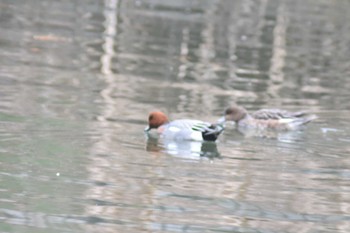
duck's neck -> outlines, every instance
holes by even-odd
[[[248,112],[244,110],[244,112],[243,110],[237,118],[235,122],[238,123],[243,120],[250,119],[251,117],[248,113]]]

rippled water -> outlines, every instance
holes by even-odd
[[[85,1],[17,1],[1,0],[0,8],[0,232],[7,232],[279,232],[333,232],[350,233],[350,80],[350,39],[350,5],[348,1],[285,1],[281,0],[239,1],[210,0],[194,1],[125,0]],[[244,136],[229,125],[217,143],[181,142],[147,140],[143,132],[149,111],[159,109],[167,112],[172,119],[185,117],[213,121],[220,117],[224,109],[235,101],[251,111],[268,107],[275,107],[290,110],[306,109],[318,115],[319,119],[303,130],[256,137]]]

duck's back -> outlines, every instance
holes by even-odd
[[[183,119],[181,120],[177,120],[170,122],[165,125],[161,126],[161,137],[167,139],[181,140],[210,141],[215,141],[220,134],[224,129],[222,125],[215,124],[211,124],[211,123],[198,120]]]
[[[268,120],[271,119],[282,119],[295,118],[299,118],[307,115],[307,113],[302,111],[296,112],[292,112],[284,110],[278,109],[261,109],[251,114],[252,117],[256,119]]]
[[[199,141],[203,140],[202,133],[199,129],[199,127],[204,126],[208,126],[209,123],[203,122],[203,121],[187,119],[183,119],[179,120],[175,120],[163,126],[162,127],[162,132],[161,136],[166,139],[183,140],[194,140]]]
[[[291,112],[283,110],[275,109],[262,109],[246,117],[239,122],[239,126],[245,128],[252,128],[260,130],[268,129],[285,130],[293,130],[297,129],[301,126],[304,125],[317,118],[315,115],[308,115],[304,112]]]

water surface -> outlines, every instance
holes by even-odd
[[[0,2],[0,160],[0,232],[231,232],[299,232],[346,233],[350,231],[350,125],[349,62],[350,4],[345,1],[290,1],[276,0],[254,1],[124,1],[120,0],[92,1],[4,1]],[[221,117],[223,110],[234,102],[243,105],[250,111],[270,107],[314,112],[319,118],[303,130],[256,137],[243,136],[230,124],[217,143],[181,142],[147,140],[143,132],[148,112],[156,109],[164,111],[172,118],[197,118],[211,122]]]

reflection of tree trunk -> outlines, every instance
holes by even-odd
[[[103,105],[101,115],[97,117],[96,125],[93,125],[94,131],[99,131],[99,140],[91,147],[92,154],[99,155],[109,153],[108,149],[113,142],[113,136],[115,132],[115,122],[108,121],[107,119],[117,115],[118,107],[116,100],[111,97],[116,87],[115,76],[112,75],[112,70],[111,66],[113,57],[115,53],[114,48],[118,22],[117,18],[118,8],[118,0],[105,0],[105,6],[103,14],[105,18],[105,22],[103,24],[105,30],[102,36],[104,41],[103,45],[103,53],[101,57],[101,71],[103,75],[101,76],[104,80],[106,84],[106,88],[101,91],[101,96],[103,101],[101,104]],[[90,172],[90,180],[96,181],[111,182],[111,178],[104,167],[112,165],[108,159],[108,157],[98,156],[94,156],[88,169]],[[106,198],[112,194],[107,192],[106,186],[101,186],[95,185],[88,189],[86,195],[88,200],[106,200]],[[107,206],[102,206],[94,205],[86,207],[87,216],[101,216],[111,214],[111,207]]]
[[[269,95],[274,97],[278,97],[279,93],[278,91],[281,87],[282,83],[284,80],[284,73],[283,69],[285,64],[286,48],[286,32],[287,24],[285,8],[283,4],[281,4],[278,9],[276,13],[276,19],[274,31],[274,37],[272,51],[272,55],[270,68],[269,72],[270,80],[267,91]]]
[[[111,64],[114,53],[115,55],[114,48],[115,42],[115,38],[118,32],[117,33],[118,18],[117,16],[118,12],[119,0],[105,0],[105,9],[103,13],[104,13],[105,19],[104,26],[105,30],[103,36],[104,42],[103,46],[103,50],[104,54],[101,57],[101,72],[104,74],[109,74],[112,72],[111,68]]]

